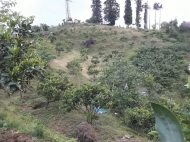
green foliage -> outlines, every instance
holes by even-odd
[[[43,138],[44,136],[44,126],[40,124],[36,123],[33,127],[31,132],[32,136],[40,138]]]
[[[189,23],[184,22],[182,23],[181,24],[179,28],[179,31],[183,33],[184,32],[190,32],[190,28]]]
[[[64,50],[61,43],[59,41],[57,44],[56,42],[56,46],[55,49],[58,55],[59,57],[61,53],[63,50],[64,52]]]
[[[132,63],[140,69],[140,71],[141,71],[145,72],[154,76],[154,81],[157,83],[161,84],[163,88],[174,89],[179,88],[176,86],[181,86],[185,84],[184,80],[184,76],[186,76],[186,74],[184,70],[188,67],[184,60],[184,56],[189,52],[189,47],[186,45],[181,45],[183,44],[179,45],[176,45],[173,47],[155,48],[157,47],[145,47],[138,50],[136,56],[132,58]]]
[[[144,10],[144,29],[147,29],[148,28],[147,23],[148,25],[148,20],[147,22],[148,16],[147,18],[148,14],[148,9],[150,9],[147,3],[146,3],[142,5],[142,7]]]
[[[124,36],[123,35],[120,39],[120,41],[125,42],[127,42],[128,39]]]
[[[98,75],[100,71],[94,67],[96,67],[96,65],[94,64],[90,65],[88,68],[88,72],[86,72],[90,75],[93,75],[94,76],[94,80],[97,74]]]
[[[126,0],[125,3],[125,15],[124,16],[125,24],[129,26],[130,25],[132,24],[132,13],[131,0]]]
[[[49,26],[46,24],[40,24],[40,28],[41,27],[43,31],[48,31],[49,30]]]
[[[110,90],[111,90],[112,98],[112,109],[117,111],[118,112],[123,113],[126,108],[132,108],[141,105],[141,98],[138,92],[137,91],[137,87],[141,85],[142,84],[141,80],[142,82],[143,75],[138,72],[137,71],[135,67],[129,62],[124,61],[121,59],[119,60],[113,61],[113,63],[108,64],[103,70],[103,74],[99,79],[103,84],[107,84]]]
[[[45,97],[47,101],[47,107],[49,104],[50,103],[61,99],[63,93],[73,85],[69,82],[69,81],[67,77],[64,73],[64,72],[60,70],[61,71],[55,72],[47,71],[44,73],[44,77],[40,79],[40,81],[37,87],[38,94]]]
[[[63,107],[66,111],[70,111],[74,109],[82,110],[84,114],[86,117],[88,123],[92,123],[92,121],[95,117],[96,113],[94,109],[94,107],[98,108],[98,107],[102,108],[104,107],[108,107],[110,99],[110,93],[109,89],[105,85],[98,83],[94,84],[88,84],[76,87],[75,89],[66,91],[63,96]]]
[[[34,43],[28,38],[32,36],[31,31],[31,23],[33,22],[34,18],[35,17],[32,17],[26,18],[22,16],[15,12],[11,12],[10,7],[15,4],[10,1],[1,1],[2,7],[0,7],[0,10],[2,10],[1,16],[2,20],[2,23],[8,25],[4,27],[3,27],[2,31],[0,34],[0,42],[1,46],[0,53],[0,71],[1,77],[0,83],[3,88],[9,95],[18,90],[19,90],[24,93],[24,90],[29,83],[29,79],[30,80],[35,77],[34,76],[34,75],[38,75],[42,73],[42,70],[40,66],[43,66],[43,63],[37,55],[32,49]]]
[[[154,116],[152,111],[149,108],[151,107],[137,107],[133,108],[130,108],[125,110],[125,115],[124,120],[125,118],[125,123],[129,126],[134,129],[137,129],[139,132],[139,130],[146,133],[150,131],[153,127],[155,124]]]
[[[120,9],[119,4],[115,1],[117,0],[106,0],[104,3],[105,6],[104,11],[105,16],[104,17],[105,21],[108,21],[110,25],[115,25],[115,21],[119,18],[120,14]]]
[[[82,66],[80,64],[81,60],[76,58],[72,60],[73,61],[68,62],[66,67],[69,69],[71,74],[78,74],[81,70],[82,72]]]
[[[100,62],[97,56],[93,56],[91,60],[92,63],[96,65]]]
[[[91,4],[92,11],[93,15],[92,13],[92,19],[91,17],[92,23],[101,23],[102,21],[102,16],[101,11],[102,13],[102,8],[101,1],[99,0],[92,0],[92,6]]]
[[[141,27],[140,23],[141,21],[140,11],[141,13],[142,11],[142,0],[136,0],[136,20],[135,18],[137,28]]]
[[[181,125],[180,125],[179,121],[174,115],[174,114],[164,107],[160,105],[155,103],[151,103],[152,107],[153,108],[156,120],[156,127],[159,134],[160,138],[162,142],[170,142],[168,141],[177,142],[185,142],[184,138],[184,134],[183,134]]]
[[[37,25],[33,25],[35,26],[32,26],[32,31],[35,32],[40,32],[41,30],[40,26]]]
[[[52,44],[56,39],[56,37],[54,35],[50,35],[48,38]]]

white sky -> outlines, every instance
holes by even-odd
[[[35,19],[34,24],[47,23],[45,24],[52,25],[57,25],[63,21],[61,20],[66,18],[65,13],[66,13],[65,6],[65,0],[15,0],[17,1],[17,5],[15,9],[25,16],[30,16],[34,15]],[[151,19],[151,25],[154,24],[155,15],[153,9],[152,9],[154,2],[158,2],[162,4],[163,4],[162,15],[162,20],[160,21],[169,21],[173,19],[177,18],[179,23],[183,22],[184,21],[190,21],[190,0],[149,0],[149,5],[151,6],[151,10],[149,11]],[[70,4],[71,16],[74,19],[78,19],[84,21],[89,18],[90,18],[92,13],[91,10],[91,4],[92,0],[73,0]],[[120,5],[120,19],[116,21],[116,25],[118,25],[125,26],[123,18],[124,12],[124,8],[125,0],[117,0],[117,1]],[[136,1],[132,0],[133,10],[133,23],[135,23],[135,2]],[[157,21],[159,21],[159,12],[157,12]],[[147,0],[143,0],[143,3],[147,2]],[[143,11],[141,15],[142,19],[143,17]],[[106,0],[102,0],[102,4],[104,1]],[[103,3],[102,6],[104,7]]]

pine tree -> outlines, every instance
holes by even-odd
[[[126,25],[128,25],[128,28],[130,24],[131,26],[132,22],[132,11],[131,4],[131,0],[126,0],[125,3],[125,9],[124,13],[125,11],[124,20]]]
[[[109,23],[109,25],[115,25],[115,21],[120,17],[120,7],[118,3],[117,4],[116,0],[106,0],[104,3],[105,6],[104,11],[105,16],[104,17],[105,21],[108,21]]]
[[[142,1],[140,0],[136,0],[136,7],[137,5],[136,10],[136,24],[137,28],[141,27],[140,23],[141,21],[140,11],[141,13],[142,11]]]
[[[94,23],[101,23],[102,21],[102,15],[101,11],[102,13],[102,8],[101,1],[99,0],[92,0],[92,6],[91,4],[92,12],[93,13],[91,19],[93,24]]]

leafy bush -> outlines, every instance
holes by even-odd
[[[126,37],[122,36],[120,39],[121,42],[127,42],[128,39]]]
[[[31,24],[34,20],[34,17],[25,18],[18,13],[10,11],[10,7],[15,4],[14,2],[10,1],[2,2],[1,0],[1,5],[0,9],[1,13],[1,23],[5,24],[7,26],[2,27],[2,30],[0,34],[0,43],[1,47],[0,52],[0,83],[1,89],[3,88],[9,95],[19,90],[22,98],[22,92],[24,92],[30,80],[36,76],[34,75],[38,75],[42,73],[42,69],[43,63],[36,53],[35,53],[33,48],[34,44],[30,39],[28,39],[32,37],[31,28]]]
[[[190,27],[185,25],[182,23],[179,28],[179,31],[182,32],[190,32]]]
[[[39,83],[37,87],[38,94],[44,96],[46,98],[47,102],[47,107],[49,104],[50,103],[61,99],[63,93],[73,85],[69,82],[69,81],[66,75],[60,69],[60,71],[52,73],[50,72],[52,71],[46,71],[43,78],[41,78]]]
[[[32,31],[36,32],[40,32],[41,30],[40,26],[36,25],[32,26]]]
[[[188,65],[187,64],[184,60],[185,55],[190,51],[189,47],[186,45],[179,44],[181,45],[176,45],[173,47],[155,48],[157,47],[145,47],[138,50],[136,56],[132,58],[132,63],[140,69],[140,71],[145,72],[154,76],[154,81],[157,83],[161,84],[163,88],[174,89],[178,88],[178,87],[183,85],[187,82],[184,82],[184,78],[186,78],[186,74],[184,70],[186,69]]]
[[[48,31],[49,30],[49,26],[46,24],[40,24],[41,27],[43,31]]]
[[[80,86],[76,87],[75,89],[66,91],[63,96],[63,107],[66,111],[70,111],[74,109],[78,109],[83,111],[85,116],[86,116],[87,122],[92,124],[92,120],[95,118],[96,112],[94,108],[94,107],[98,108],[98,107],[102,108],[104,107],[108,107],[110,99],[110,92],[106,85],[100,84],[101,83],[98,83],[94,84],[87,84]]]
[[[35,124],[32,129],[32,130],[31,134],[35,137],[43,138],[44,136],[44,126],[40,124]]]
[[[48,38],[52,44],[56,39],[56,37],[54,35],[50,35]]]
[[[126,108],[125,115],[124,120],[125,118],[125,123],[130,127],[135,129],[140,130],[146,133],[150,131],[155,124],[154,116],[152,111],[146,107],[147,108],[143,107],[136,107],[132,109],[131,108],[127,109]]]
[[[71,60],[73,61],[68,62],[66,67],[69,69],[71,74],[78,74],[81,70],[82,72],[82,66],[80,64],[81,60],[80,62],[80,59],[76,59],[78,58]]]
[[[124,110],[127,108],[131,108],[136,107],[141,105],[141,98],[137,90],[137,87],[141,85],[143,76],[141,73],[137,72],[137,70],[130,62],[124,61],[122,59],[118,59],[120,60],[112,61],[114,62],[109,64],[103,69],[103,73],[102,76],[98,80],[104,84],[107,84],[110,90],[111,90],[112,100],[112,110],[114,110],[118,112],[123,114]]]

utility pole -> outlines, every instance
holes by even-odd
[[[66,22],[72,22],[71,14],[70,13],[70,9],[69,2],[71,2],[71,0],[65,0],[66,12]]]

